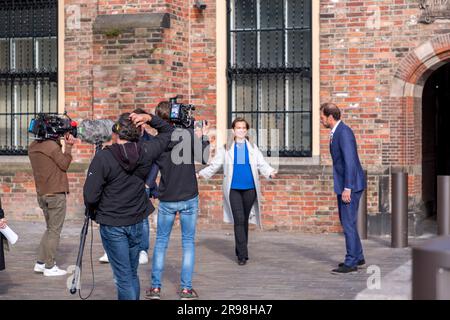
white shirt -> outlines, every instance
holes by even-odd
[[[333,136],[335,131],[336,131],[336,130],[338,126],[341,122],[341,120],[339,120],[334,126],[331,131],[330,136],[331,140]]]

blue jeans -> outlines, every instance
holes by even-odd
[[[166,202],[160,201],[158,210],[157,231],[153,257],[152,276],[152,287],[157,288],[161,288],[161,281],[163,273],[165,256],[176,213],[179,211],[182,236],[182,252],[181,288],[192,289],[192,277],[194,269],[195,259],[195,236],[198,211],[198,195],[194,198],[189,200],[176,202]]]
[[[150,234],[149,217],[148,217],[143,220],[143,222],[142,239],[140,247],[140,251],[144,251],[148,253],[149,248],[150,244]],[[150,190],[149,188],[145,188],[146,193],[148,198],[150,197]]]
[[[140,245],[139,251],[143,251],[148,252],[150,244],[150,238],[149,240],[150,235],[149,222],[149,216],[142,221],[142,227],[143,225],[142,232],[142,237]]]
[[[116,286],[119,300],[139,300],[140,294],[140,285],[137,271],[139,264],[139,250],[142,237],[142,229],[143,221],[133,225],[121,227],[116,227],[104,225],[100,225],[100,233],[102,240],[103,246],[108,256],[113,273],[114,279]]]

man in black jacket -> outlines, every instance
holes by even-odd
[[[97,152],[89,168],[87,177],[84,187],[84,200],[87,207],[95,211],[95,221],[100,224],[100,232],[103,245],[108,257],[115,279],[119,300],[139,300],[140,286],[137,271],[139,260],[139,251],[142,235],[143,221],[154,209],[145,192],[145,179],[152,164],[167,147],[173,130],[171,126],[156,116],[145,115],[151,126],[159,131],[158,136],[151,141],[139,142],[141,131],[130,118],[137,120],[141,119],[143,115],[123,113],[113,127],[113,145]]]
[[[146,292],[146,299],[160,299],[161,286],[165,255],[176,214],[178,211],[180,220],[182,236],[182,247],[183,251],[181,277],[180,296],[182,300],[198,299],[198,295],[192,287],[192,275],[194,270],[195,256],[195,237],[198,208],[198,188],[194,160],[207,164],[207,158],[202,155],[209,155],[209,142],[206,136],[206,131],[195,133],[193,128],[176,128],[172,134],[172,140],[164,153],[157,159],[156,164],[160,167],[161,178],[159,188],[159,201],[156,240],[154,250],[152,272],[152,286]],[[169,122],[170,107],[169,103],[164,101],[159,104],[155,110],[156,115]]]

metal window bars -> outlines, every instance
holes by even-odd
[[[41,112],[56,114],[58,110],[57,101],[57,75],[58,55],[57,48],[58,0],[3,0],[0,9],[0,155],[25,155],[29,144],[28,125],[31,119]]]
[[[256,131],[256,142],[267,156],[294,157],[310,157],[312,153],[312,39],[311,28],[312,0],[228,0],[228,66],[227,70],[229,105],[229,124],[235,117],[245,117]],[[273,130],[278,133],[272,136]],[[278,137],[278,141],[274,141],[274,137]]]

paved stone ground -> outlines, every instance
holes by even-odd
[[[356,297],[357,300],[412,300],[412,289],[411,285],[412,281],[412,260],[407,261],[407,262],[385,276],[380,284],[379,290],[374,290],[366,289],[360,292]]]
[[[344,239],[342,235],[330,234],[313,235],[307,234],[251,231],[249,244],[250,260],[246,266],[237,266],[234,255],[234,237],[231,230],[200,230],[197,235],[196,270],[193,281],[194,287],[202,299],[226,300],[231,299],[265,299],[269,300],[284,299],[355,299],[358,293],[367,288],[368,269],[360,269],[356,274],[336,275],[329,273],[344,257]],[[0,300],[13,299],[63,299],[68,300],[79,299],[78,295],[71,296],[66,287],[67,277],[49,278],[33,272],[38,244],[45,227],[44,222],[26,222],[10,221],[9,225],[19,234],[19,240],[7,254],[7,270],[0,272]],[[371,238],[363,242],[367,265],[376,265],[380,268],[382,277],[406,263],[410,260],[411,248],[391,249],[389,238]],[[181,258],[180,227],[175,225],[167,254],[162,293],[162,299],[177,299]],[[116,299],[116,291],[113,283],[111,270],[109,264],[101,264],[97,261],[103,252],[98,230],[94,225],[93,259],[95,278],[95,289],[90,299],[99,300]],[[66,221],[63,231],[57,262],[60,266],[65,268],[75,264],[78,247],[81,221]],[[84,256],[83,286],[82,295],[88,295],[92,279],[90,265],[90,237],[89,235]],[[146,265],[140,265],[139,270],[141,286],[141,298],[149,285],[151,262]],[[152,228],[151,235],[151,254],[153,249],[155,233]],[[410,245],[421,243],[423,239],[410,239]]]

